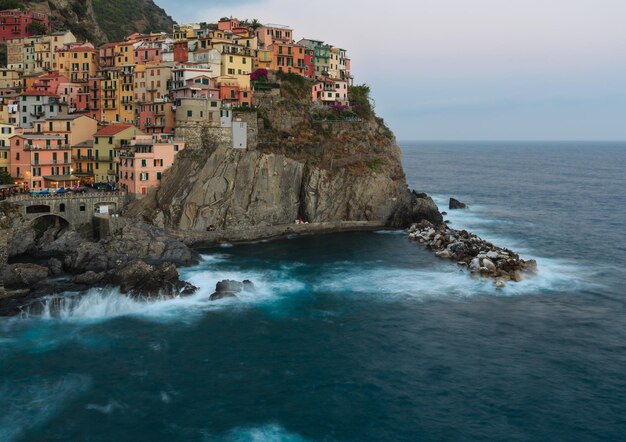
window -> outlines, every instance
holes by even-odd
[[[146,167],[147,166],[147,162],[146,159],[142,159],[141,161],[141,165],[142,167]]]
[[[86,211],[86,205],[83,203],[81,203],[79,209],[82,212]]]
[[[188,110],[187,113],[187,117],[192,117],[193,115],[193,114],[192,110]]]

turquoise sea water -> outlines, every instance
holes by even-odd
[[[298,237],[279,241],[207,250],[202,265],[184,270],[184,276],[202,289],[192,298],[144,304],[107,291],[94,291],[79,300],[68,300],[61,313],[25,319],[0,319],[0,440],[54,440],[343,441],[494,440],[622,440],[626,430],[626,296],[624,287],[626,207],[626,143],[402,143],[405,168],[411,187],[434,195],[443,206],[450,195],[469,203],[470,209],[447,215],[453,227],[466,228],[539,262],[539,275],[499,291],[487,281],[473,280],[451,263],[438,260],[397,232],[387,232]],[[237,301],[207,302],[218,279],[253,279],[259,290]]]

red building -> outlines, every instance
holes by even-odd
[[[173,47],[174,61],[178,63],[187,63],[189,56],[189,50],[188,43],[185,39],[184,41],[178,41],[174,43]]]
[[[31,23],[39,23],[47,29],[46,33],[50,31],[49,20],[47,15],[43,13],[30,10],[11,9],[9,10],[0,11],[0,43],[10,39],[28,37],[34,35],[30,27]]]

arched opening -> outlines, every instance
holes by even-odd
[[[61,213],[65,212],[65,204],[63,203],[61,203],[59,207],[59,212],[63,212]]]
[[[34,214],[48,213],[52,212],[50,206],[46,205],[33,205],[26,207],[26,213],[29,214]]]

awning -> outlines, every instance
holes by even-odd
[[[45,181],[59,182],[76,181],[80,179],[74,175],[53,175],[51,176],[45,176],[43,177]]]
[[[17,185],[13,184],[6,184],[4,185],[0,185],[0,190],[4,190],[13,188],[18,187]]]

